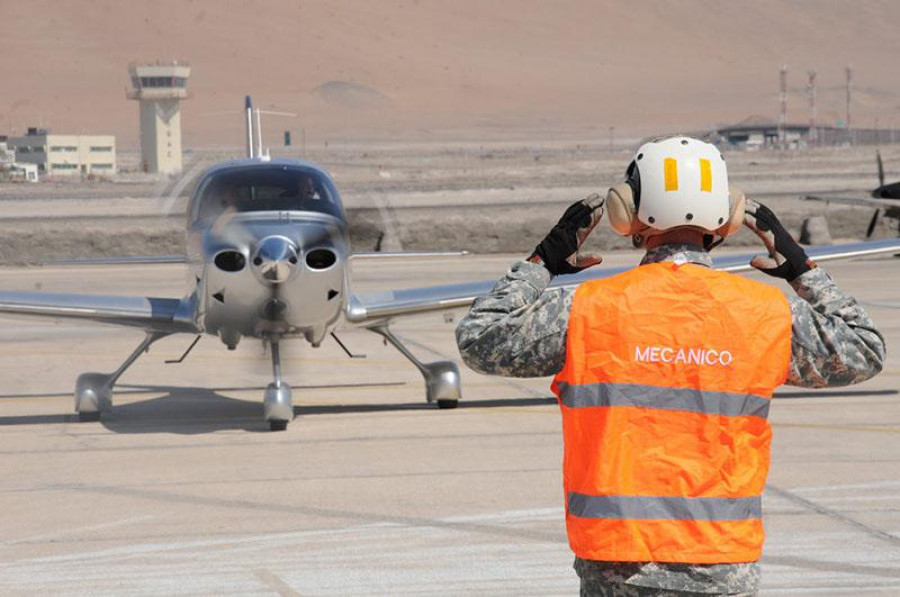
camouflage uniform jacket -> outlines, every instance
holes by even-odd
[[[551,279],[550,273],[541,265],[523,261],[515,264],[489,295],[477,299],[467,315],[460,321],[456,333],[461,356],[469,367],[482,373],[512,377],[536,377],[554,375],[563,367],[566,354],[566,333],[574,289],[546,289]],[[841,291],[824,271],[817,268],[805,273],[791,283],[798,296],[788,298],[792,315],[792,355],[787,384],[813,388],[848,385],[866,380],[881,371],[885,353],[884,340],[867,314],[854,298]],[[601,582],[667,590],[703,593],[752,593],[758,589],[759,563],[713,565],[677,565],[661,563],[629,563],[599,562],[577,559],[575,567],[583,582]],[[686,245],[663,245],[648,252],[640,264],[674,260],[712,266],[710,255],[698,247]]]

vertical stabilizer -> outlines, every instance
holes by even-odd
[[[254,158],[254,139],[252,105],[251,95],[247,95],[245,98],[245,113],[246,135],[246,149],[248,158]]]

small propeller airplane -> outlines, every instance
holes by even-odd
[[[270,348],[273,379],[263,393],[263,415],[272,431],[285,430],[294,416],[292,390],[282,377],[280,342],[302,337],[315,347],[340,328],[363,328],[380,335],[418,368],[425,380],[426,400],[440,408],[455,408],[461,396],[459,368],[454,361],[421,362],[388,328],[393,320],[401,317],[466,307],[493,287],[495,280],[360,294],[352,292],[350,272],[351,258],[372,255],[351,253],[347,222],[337,188],[327,172],[313,163],[292,159],[270,159],[262,150],[258,124],[255,131],[250,96],[245,101],[248,158],[216,164],[201,175],[188,207],[186,262],[190,281],[184,298],[59,294],[32,292],[0,292],[0,314],[59,318],[133,327],[145,331],[144,339],[113,373],[81,373],[74,387],[75,409],[81,421],[96,421],[112,407],[113,389],[120,376],[155,342],[172,334],[213,335],[231,350],[245,337],[260,340]],[[815,248],[808,253],[819,262],[900,251],[900,239]],[[592,268],[577,275],[556,277],[552,287],[574,287],[586,280],[613,275],[629,268]],[[750,271],[748,254],[715,259],[715,268],[727,271]],[[150,257],[148,263],[168,262]]]
[[[878,172],[879,186],[872,190],[869,197],[839,197],[805,196],[804,199],[839,203],[876,208],[867,228],[866,235],[867,239],[871,237],[881,217],[896,219],[898,223],[898,235],[900,235],[900,182],[885,184],[885,177],[882,157],[879,150],[876,154]]]

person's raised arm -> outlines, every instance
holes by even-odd
[[[557,224],[535,249],[529,259],[515,263],[489,294],[476,300],[469,312],[460,322],[456,331],[458,347],[464,362],[472,369],[483,373],[513,377],[537,377],[555,374],[561,369],[565,358],[565,341],[573,291],[557,290],[545,291],[554,275],[574,273],[601,262],[601,256],[579,253],[588,236],[601,219],[603,199],[597,194],[569,206]]]
[[[789,299],[792,315],[792,355],[790,369],[786,384],[812,388],[849,385],[867,380],[882,370],[886,350],[884,340],[869,316],[853,297],[841,290],[827,273],[820,269],[808,257],[800,245],[794,240],[771,210],[762,204],[748,200],[746,210],[745,223],[765,244],[768,254],[755,257],[750,264],[765,274],[786,280],[798,295]]]

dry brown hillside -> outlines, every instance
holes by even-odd
[[[854,125],[900,125],[900,3],[892,0],[793,2],[766,0],[739,3],[714,0],[618,2],[606,0],[427,0],[255,1],[0,0],[0,134],[41,123],[59,132],[91,131],[116,133],[123,148],[136,144],[137,105],[125,99],[128,61],[186,60],[195,68],[189,85],[194,97],[183,105],[186,146],[235,145],[240,138],[240,120],[213,113],[240,108],[243,94],[251,91],[259,104],[300,112],[299,120],[267,123],[270,131],[303,126],[312,137],[468,135],[500,136],[515,131],[601,135],[614,124],[619,135],[638,135],[738,121],[754,113],[776,117],[778,69],[783,62],[790,64],[790,120],[806,121],[808,114],[804,89],[807,69],[819,69],[821,122],[833,123],[844,114],[843,67],[853,64],[855,84]]]

